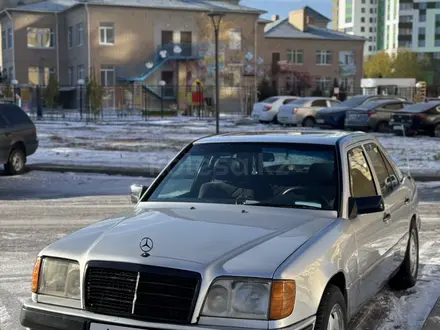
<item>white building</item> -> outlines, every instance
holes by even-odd
[[[376,53],[378,49],[378,29],[381,16],[379,10],[381,0],[334,0],[334,5],[336,9],[334,12],[334,20],[338,30],[363,37],[367,40],[364,47],[364,55],[365,57]]]

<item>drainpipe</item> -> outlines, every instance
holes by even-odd
[[[88,76],[90,76],[91,70],[91,50],[90,45],[91,47],[90,36],[90,18],[88,5],[89,4],[85,3],[85,7],[87,18],[87,39],[88,57],[87,62],[88,60]]]
[[[58,17],[58,13],[55,12],[56,28],[56,54],[57,68],[56,73],[57,71],[57,81],[60,82],[60,72],[59,70],[60,66],[59,47],[60,43],[59,42],[59,36]]]
[[[14,22],[12,17],[8,11],[6,10],[5,12],[12,24],[12,44],[12,50],[13,66],[14,80],[17,76],[16,68],[15,51],[15,31]]]

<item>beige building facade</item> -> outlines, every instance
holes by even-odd
[[[269,21],[260,18],[264,11],[239,5],[239,1],[218,1],[215,6],[204,4],[192,4],[177,0],[173,2],[173,6],[157,8],[141,2],[135,6],[125,5],[123,0],[101,1],[52,0],[27,4],[4,10],[0,13],[0,22],[2,30],[2,72],[10,79],[16,79],[20,85],[46,85],[51,73],[55,74],[61,87],[76,86],[78,81],[86,79],[94,74],[101,84],[109,87],[122,84],[135,85],[158,97],[177,98],[179,93],[174,86],[188,86],[199,80],[206,85],[214,86],[214,31],[211,19],[208,15],[214,9],[225,14],[220,27],[219,60],[221,86],[227,87],[254,86],[265,77],[270,77],[280,88],[292,75],[292,71],[304,72],[313,77],[313,83],[327,85],[329,79],[344,79],[355,85],[362,75],[362,39],[325,29],[328,19],[307,7],[299,11],[290,13],[288,18]],[[341,74],[340,59],[344,50],[349,63]],[[167,88],[166,96],[162,95],[158,88],[159,81],[165,81]],[[106,106],[117,107],[114,95]],[[325,63],[316,63],[318,51]]]

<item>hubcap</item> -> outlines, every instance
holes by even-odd
[[[330,313],[328,323],[327,330],[345,330],[344,327],[344,321],[342,309],[339,304],[335,304],[332,309]]]
[[[411,234],[409,248],[409,252],[410,270],[411,274],[414,278],[416,276],[418,260],[417,246],[417,242],[416,237],[413,230],[412,230]]]
[[[19,171],[22,167],[23,164],[22,159],[18,153],[14,153],[11,160],[11,163],[14,169],[14,170]]]

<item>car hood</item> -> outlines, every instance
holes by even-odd
[[[332,107],[321,109],[318,113],[318,115],[329,115],[341,112],[344,112],[351,109],[350,107],[345,107],[341,106],[339,107]]]
[[[297,209],[288,209],[241,205],[183,204],[156,205],[161,203],[141,206],[130,215],[95,223],[63,238],[44,249],[40,254],[76,260],[83,266],[90,260],[128,262],[201,271],[213,267],[224,274],[237,274],[245,276],[272,276],[274,272],[284,260],[311,237],[335,220],[337,215],[333,212]],[[139,245],[146,236],[154,243],[148,256],[144,255]]]

